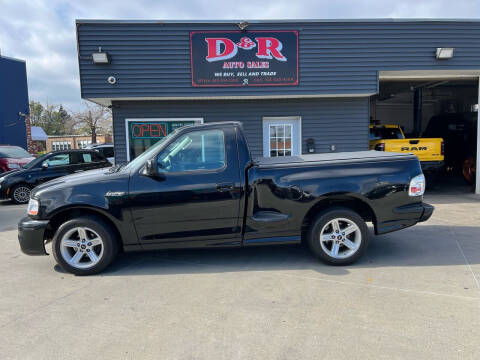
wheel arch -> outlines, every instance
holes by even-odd
[[[376,227],[376,219],[375,212],[369,204],[363,200],[350,195],[336,195],[334,196],[329,196],[317,202],[308,210],[303,219],[302,224],[302,241],[305,241],[307,233],[313,221],[318,214],[335,207],[339,207],[346,208],[355,212],[367,222],[372,222]]]
[[[76,207],[70,207],[64,208],[55,213],[50,219],[45,235],[45,239],[47,239],[47,242],[51,241],[57,229],[65,222],[72,219],[83,216],[91,216],[96,217],[101,219],[111,226],[115,233],[115,238],[118,244],[119,249],[123,249],[123,240],[121,232],[113,220],[101,210],[96,208],[90,207],[74,206]]]

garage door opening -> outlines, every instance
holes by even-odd
[[[475,175],[477,152],[477,124],[478,120],[479,84],[477,79],[423,79],[419,80],[380,80],[379,93],[371,98],[370,108],[371,120],[370,146],[379,150],[413,152],[418,156],[427,175],[428,191],[444,193],[475,192]],[[388,138],[384,141],[379,141],[382,135]],[[405,140],[392,140],[403,136]]]

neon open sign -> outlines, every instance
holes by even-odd
[[[164,137],[168,135],[168,128],[167,123],[149,123],[142,122],[138,123],[130,123],[131,129],[130,133],[132,138],[160,138]]]
[[[195,122],[191,121],[170,121],[166,122],[129,122],[130,138],[133,139],[157,139],[162,138],[168,135],[177,128],[188,125],[191,125]]]

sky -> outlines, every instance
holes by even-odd
[[[149,19],[154,20],[233,19],[238,20],[261,19],[327,19],[360,18],[465,18],[480,17],[480,0],[406,0],[396,1],[374,0],[240,0],[211,0],[207,1],[193,0],[117,0],[113,1],[101,0],[0,0],[0,51],[2,55],[26,60],[29,92],[29,99],[55,105],[62,105],[70,111],[80,111],[82,106],[80,91],[75,31],[75,19]]]

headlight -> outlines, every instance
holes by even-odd
[[[423,174],[421,174],[411,179],[409,187],[409,196],[420,196],[424,194],[425,188],[425,178]]]
[[[20,167],[20,165],[15,163],[9,163],[8,166],[10,169],[19,169]]]
[[[38,213],[39,207],[39,203],[38,201],[34,199],[30,199],[28,205],[27,210],[27,214],[30,215],[37,215]]]
[[[0,184],[4,181],[5,177],[0,177]]]

